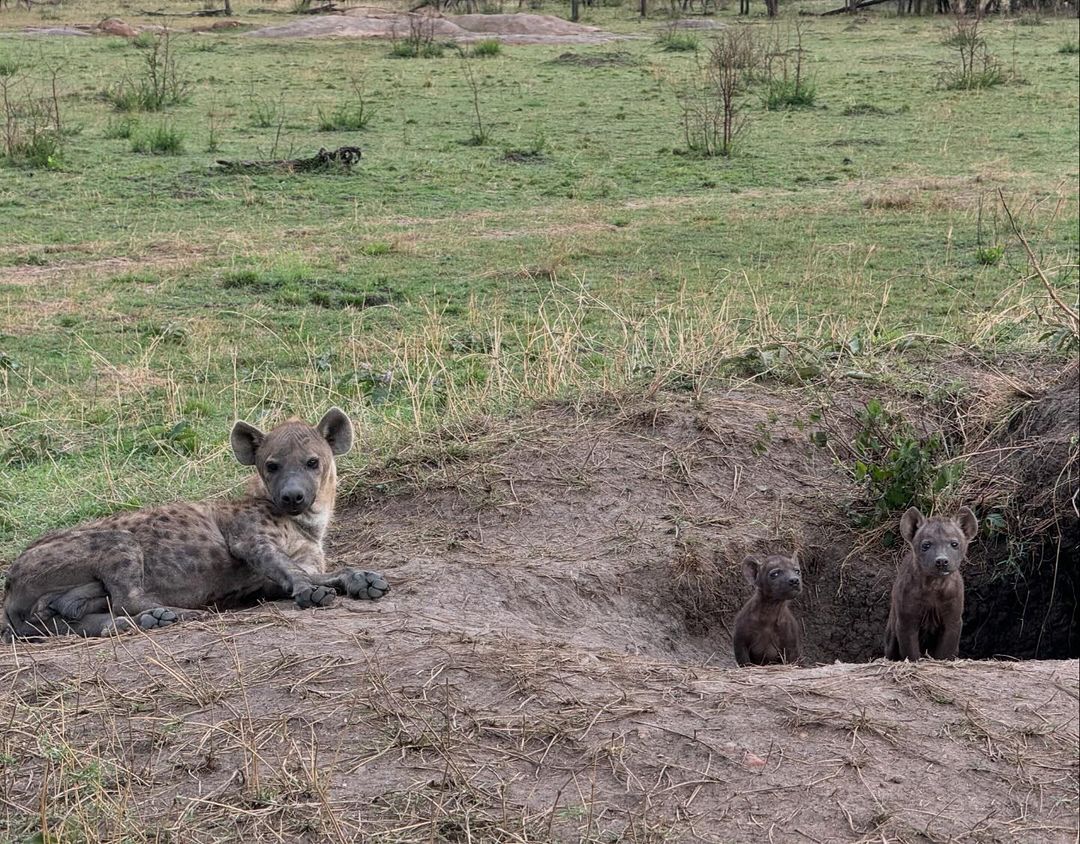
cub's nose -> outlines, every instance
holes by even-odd
[[[943,571],[948,570],[950,562],[948,558],[943,556],[936,557],[935,563],[938,570]]]
[[[801,582],[801,577],[797,575],[791,575],[788,580],[789,584],[793,587],[799,586]]]

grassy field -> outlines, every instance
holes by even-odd
[[[175,36],[176,69],[188,88],[185,101],[155,113],[119,112],[103,93],[142,74],[148,41],[109,37],[27,38],[19,28],[98,19],[118,9],[74,5],[60,11],[0,11],[0,69],[10,84],[43,91],[55,68],[65,136],[59,154],[39,168],[0,161],[0,559],[44,529],[147,502],[227,491],[242,475],[226,451],[226,431],[234,416],[268,422],[290,412],[312,417],[336,402],[361,424],[360,446],[345,468],[385,459],[433,428],[592,386],[709,377],[756,343],[783,342],[788,349],[843,350],[854,368],[886,344],[958,343],[984,354],[1036,349],[1060,355],[1044,337],[1045,300],[1000,209],[1000,188],[1047,266],[1066,300],[1076,302],[1078,231],[1078,69],[1076,20],[993,20],[986,24],[990,47],[1014,80],[979,92],[950,90],[942,82],[954,64],[944,20],[887,17],[814,19],[805,24],[804,48],[817,99],[810,108],[766,111],[754,94],[747,101],[748,129],[731,159],[688,155],[675,90],[694,68],[695,54],[666,52],[653,42],[663,20],[639,22],[629,8],[597,9],[589,22],[641,38],[591,47],[510,46],[494,57],[469,59],[490,140],[472,146],[473,103],[463,58],[396,59],[385,42],[263,41],[235,32]],[[214,160],[304,156],[344,144],[360,145],[365,158],[352,174],[225,174],[213,172]],[[319,131],[333,111],[355,109],[358,86],[374,114],[360,132]],[[160,130],[174,137],[171,155],[135,152]],[[239,7],[243,21],[264,24],[284,18]],[[562,55],[611,57],[614,61],[590,67]],[[755,17],[754,29],[767,38],[770,24]]]

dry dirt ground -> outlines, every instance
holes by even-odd
[[[465,44],[483,40],[494,40],[508,44],[601,44],[632,37],[610,33],[595,27],[570,22],[554,16],[527,13],[444,15],[434,12],[408,13],[362,7],[335,14],[302,17],[296,21],[249,30],[245,35],[260,38],[374,38],[404,40],[412,35],[427,40]],[[23,29],[24,35],[36,37],[110,35],[133,37],[142,32],[161,32],[163,27],[155,25],[133,25],[117,18],[108,18],[97,23],[59,26],[34,26]],[[229,20],[193,27],[192,31],[214,31],[242,26],[241,22]]]
[[[427,38],[458,43],[467,43],[479,40],[495,40],[510,44],[594,44],[605,43],[621,37],[594,27],[573,23],[554,16],[533,14],[485,14],[443,15],[435,13],[410,14],[361,8],[340,14],[311,17],[280,25],[260,28],[247,33],[252,37],[277,38],[313,38],[317,37],[406,39],[415,28]]]
[[[842,505],[859,493],[829,450],[810,446],[807,421],[827,403],[821,424],[840,442],[871,390],[862,380],[841,380],[817,390],[754,381],[704,393],[656,391],[546,407],[510,421],[481,422],[430,456],[355,473],[330,541],[333,560],[385,570],[395,589],[386,600],[309,612],[278,603],[148,635],[16,646],[1,656],[0,839],[20,841],[754,841],[1075,841],[1078,833],[1078,662],[1074,659],[903,664],[876,662],[897,552],[883,547],[881,533],[855,530]],[[969,387],[931,419],[926,398],[893,391],[895,407],[924,408],[923,421],[971,449],[964,498],[984,511],[1013,502],[1043,532],[1055,512],[1056,538],[1021,574],[1002,579],[1003,545],[986,536],[967,570],[971,591],[962,655],[1075,657],[1076,519],[1060,507],[1075,495],[1076,371],[1058,376],[1018,364],[984,369],[953,359],[934,370],[937,381],[961,380]],[[798,602],[811,668],[734,669],[728,625],[747,593],[736,568],[745,551],[800,548],[809,589]],[[1062,483],[1044,482],[1051,467]],[[1035,584],[1053,580],[1053,595]]]

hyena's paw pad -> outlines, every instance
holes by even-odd
[[[163,607],[157,607],[139,614],[136,619],[139,627],[144,630],[148,630],[162,628],[170,626],[181,620],[181,616],[173,610]]]
[[[378,600],[390,591],[390,585],[381,574],[374,572],[354,570],[348,576],[345,581],[345,587],[349,597],[361,600]]]
[[[318,607],[328,606],[333,603],[336,593],[334,589],[330,587],[313,585],[304,588],[294,594],[294,599],[299,606],[303,608]]]

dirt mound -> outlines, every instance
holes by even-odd
[[[1074,661],[843,664],[877,656],[897,554],[853,527],[841,504],[859,492],[832,454],[811,444],[807,422],[821,412],[821,391],[757,382],[718,392],[659,392],[575,406],[556,404],[510,421],[479,423],[451,448],[417,449],[417,457],[342,475],[354,490],[333,531],[328,555],[338,563],[384,569],[395,586],[388,599],[311,612],[280,603],[154,634],[102,642],[63,641],[23,646],[0,655],[3,779],[0,837],[29,838],[46,826],[65,840],[510,841],[960,840],[1075,841],[1077,833],[1078,663]],[[966,421],[1008,459],[1048,472],[1062,458],[1063,426],[1076,423],[1067,380],[1039,391],[1022,389],[1021,378],[954,366],[950,374],[968,384],[963,411],[933,416],[921,390],[886,397],[940,431]],[[799,603],[811,668],[735,669],[727,624],[748,594],[737,563],[748,550],[800,549],[808,588]],[[984,557],[971,563],[968,624],[1016,591],[1001,575],[994,537],[978,539]],[[889,388],[839,379],[826,390],[832,409],[850,412]],[[1074,648],[1070,625],[1054,615],[1043,642],[1052,654]],[[972,421],[973,407],[1012,419],[1001,428]],[[1010,500],[1024,501],[1032,482],[1020,474]],[[963,655],[994,653],[974,650],[987,634],[980,631],[961,646]],[[1062,586],[1051,606],[1076,615]],[[1067,499],[1068,488],[1047,498],[1048,512]]]
[[[286,24],[256,29],[246,34],[254,37],[275,38],[320,38],[327,37],[404,39],[417,27],[427,37],[440,41],[467,43],[478,40],[495,39],[504,43],[521,44],[589,44],[604,43],[620,37],[594,27],[570,23],[560,18],[545,15],[525,14],[509,14],[444,16],[433,14],[402,14],[390,12],[374,12],[366,8],[351,10],[343,14],[307,18]]]
[[[30,840],[44,825],[56,840],[217,842],[222,840],[455,842],[598,841],[887,840],[1074,841],[1077,827],[1077,662],[835,665],[809,669],[728,670],[684,665],[498,632],[445,632],[445,619],[425,611],[414,592],[388,602],[313,612],[280,607],[223,617],[215,624],[114,641],[38,646],[0,656],[5,685],[0,711],[5,726],[2,830],[15,840]],[[484,570],[474,580],[473,595],[484,592]]]

